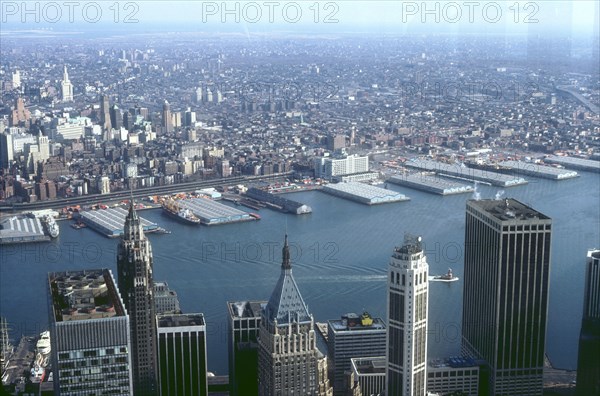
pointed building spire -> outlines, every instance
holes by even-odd
[[[69,82],[68,72],[67,69],[66,65],[64,65],[63,77],[63,81],[68,82]]]
[[[285,270],[291,270],[290,254],[289,249],[287,232],[285,235],[284,245],[282,251],[282,269]]]

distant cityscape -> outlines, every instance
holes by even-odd
[[[1,394],[21,395],[404,396],[600,396],[600,220],[579,212],[577,237],[598,244],[570,252],[569,263],[581,276],[581,312],[576,371],[554,367],[548,354],[551,275],[560,265],[552,250],[564,219],[546,211],[548,206],[510,194],[513,190],[527,191],[541,180],[551,185],[545,195],[572,188],[574,180],[588,183],[580,201],[559,203],[567,206],[600,199],[600,62],[597,37],[549,35],[534,23],[519,34],[360,33],[224,33],[188,32],[79,35],[50,30],[0,34],[0,256],[14,263],[16,247],[66,245],[65,230],[115,241],[110,262],[83,257],[44,269],[45,302],[49,319],[33,334],[16,329],[5,292],[0,303]],[[428,195],[447,201],[461,196],[461,224],[443,225],[460,236],[462,271],[433,269],[425,245],[438,243],[406,223],[389,248],[387,262],[372,260],[386,292],[381,315],[367,298],[354,309],[334,304],[340,315],[319,319],[302,279],[294,275],[297,233],[288,218],[312,222],[319,213],[305,193],[327,197],[332,219],[341,214],[333,208],[346,199],[357,207],[406,207]],[[169,252],[149,239],[148,234],[172,234],[173,250],[182,246],[193,265],[218,250],[194,250],[203,240],[186,240],[180,229],[151,215],[156,209],[189,232],[226,228],[227,242],[236,241],[238,228],[261,239],[255,226],[269,225],[268,233],[278,242],[265,245],[270,253],[252,252],[263,265],[267,254],[278,279],[270,286],[251,284],[252,295],[230,294],[221,308],[226,318],[225,338],[227,374],[210,369],[209,345],[216,337],[205,301],[195,301],[192,309],[179,301],[186,292],[162,273],[155,275],[155,256],[171,266]],[[445,302],[431,298],[431,285],[460,288],[457,353],[442,356],[431,353],[433,328],[430,312]],[[316,251],[337,252],[334,242],[320,241]],[[221,262],[239,252],[222,242]],[[338,226],[335,237],[355,242],[350,231]],[[408,214],[389,211],[385,221],[394,222]],[[362,234],[373,233],[368,224],[351,223]],[[275,211],[286,223],[272,223],[269,212]],[[212,279],[191,279],[193,289]],[[2,5],[3,20],[15,9]],[[10,302],[29,297],[23,289]],[[482,186],[498,189],[482,197]],[[356,249],[382,250],[356,243]],[[331,277],[344,276],[340,265]]]

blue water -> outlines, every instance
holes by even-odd
[[[429,313],[429,357],[440,357],[459,353],[462,306],[464,224],[466,195],[442,197],[391,185],[390,189],[399,191],[411,197],[411,201],[370,207],[315,191],[292,194],[292,198],[308,204],[313,208],[313,214],[302,216],[286,215],[266,209],[260,211],[261,221],[210,227],[193,227],[181,224],[163,215],[160,210],[141,211],[143,216],[172,231],[169,235],[150,235],[154,256],[154,279],[167,281],[178,294],[184,313],[203,312],[208,324],[208,369],[218,374],[227,374],[227,301],[268,299],[279,275],[283,235],[288,228],[294,274],[304,298],[318,322],[336,318],[345,313],[365,310],[385,319],[386,297],[385,293],[387,264],[394,246],[401,243],[405,232],[423,236],[431,274],[444,273],[450,266],[461,280],[453,283],[431,283]],[[577,346],[582,310],[585,254],[588,248],[600,247],[600,178],[598,174],[582,173],[582,177],[561,182],[530,178],[530,184],[506,189],[504,197],[513,197],[532,206],[553,219],[550,298],[547,339],[547,353],[555,366],[572,369],[576,368]],[[111,268],[116,277],[116,240],[104,238],[90,229],[76,230],[60,221],[61,236],[52,243],[1,247],[0,286],[0,313],[11,323],[13,337],[40,332],[47,327],[46,272],[101,267]],[[479,185],[482,198],[492,198],[500,189]]]

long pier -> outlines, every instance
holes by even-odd
[[[509,187],[527,184],[527,180],[522,178],[489,171],[470,168],[460,164],[448,164],[436,161],[423,159],[414,159],[406,162],[404,165],[411,168],[418,169],[423,171],[434,172],[441,175],[455,177],[469,180],[482,182],[501,187]]]

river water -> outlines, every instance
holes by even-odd
[[[268,299],[280,273],[281,249],[286,228],[290,239],[293,271],[303,297],[317,322],[337,318],[344,313],[368,311],[375,316],[385,318],[387,265],[394,246],[401,244],[405,232],[423,236],[431,274],[442,274],[450,267],[461,280],[451,283],[430,282],[429,317],[429,357],[442,357],[459,353],[462,306],[463,253],[466,200],[472,197],[467,194],[443,197],[389,184],[389,188],[409,195],[411,201],[370,207],[315,191],[290,194],[290,198],[309,204],[313,209],[313,214],[301,216],[287,215],[265,209],[260,211],[261,221],[210,227],[194,227],[178,223],[157,210],[140,211],[141,215],[172,231],[166,235],[150,235],[154,256],[154,279],[165,281],[178,293],[183,312],[204,312],[207,328],[208,369],[220,375],[227,374],[227,301]],[[583,299],[584,267],[587,248],[600,247],[600,175],[581,172],[581,177],[558,182],[529,177],[529,185],[507,188],[503,196],[517,199],[553,218],[550,297],[546,351],[555,367],[575,369]],[[48,318],[46,277],[48,272],[92,268],[110,268],[116,277],[116,248],[119,240],[106,238],[89,229],[76,230],[60,221],[61,236],[50,243],[1,247],[0,286],[0,312],[10,323],[13,337],[38,333],[47,328]],[[482,198],[493,198],[500,188],[478,185]]]

